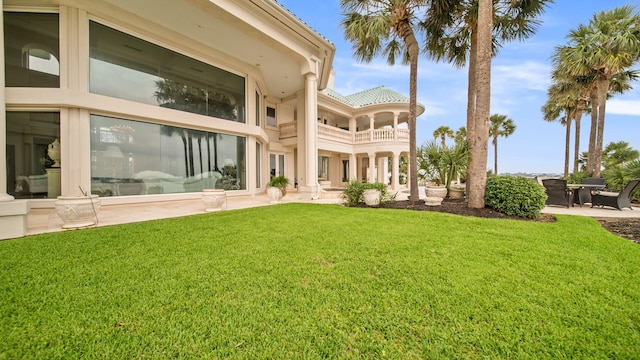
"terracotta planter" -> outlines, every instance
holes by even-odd
[[[282,192],[279,188],[275,187],[268,187],[267,190],[267,194],[269,198],[271,204],[275,204],[280,202],[283,196]]]
[[[88,196],[58,196],[55,205],[56,212],[63,221],[62,229],[74,229],[95,226],[97,223],[97,214],[100,210],[101,202],[98,195],[92,195]]]
[[[205,211],[209,212],[213,212],[222,210],[226,202],[226,194],[225,190],[221,189],[202,189],[202,199],[205,206]]]
[[[379,205],[380,201],[380,198],[381,194],[379,190],[373,189],[368,189],[366,190],[365,190],[363,195],[364,197],[365,204],[369,206],[378,205]]]

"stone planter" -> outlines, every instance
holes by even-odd
[[[268,187],[267,190],[267,194],[269,198],[269,200],[271,204],[275,204],[280,203],[281,200],[283,196],[282,192],[279,188],[275,187]]]
[[[432,206],[438,206],[442,204],[443,198],[439,197],[433,197],[427,196],[425,199],[425,205]]]
[[[202,189],[202,199],[205,206],[205,211],[209,212],[213,212],[222,210],[224,205],[226,204],[226,194],[225,190],[221,189]]]
[[[444,186],[440,186],[430,185],[425,187],[425,193],[426,197],[436,197],[445,198],[447,194],[447,188]]]
[[[62,229],[74,229],[95,226],[97,223],[97,214],[100,210],[101,202],[98,195],[92,195],[88,196],[58,196],[55,205],[56,212],[63,221]]]
[[[379,190],[373,189],[366,189],[368,190],[364,190],[364,195],[363,193],[364,200],[366,205],[371,206],[375,205],[379,205],[380,201],[380,198],[381,194]]]
[[[464,198],[465,189],[463,188],[450,187],[448,195],[450,199],[460,199]]]

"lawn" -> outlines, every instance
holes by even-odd
[[[606,232],[594,219],[560,215],[556,223],[471,218],[439,213],[292,203],[164,220],[34,236],[0,242],[0,359],[27,358],[51,359],[88,358],[231,358],[235,359],[290,358],[320,359],[331,358],[391,359],[512,358],[552,359],[563,358],[640,358],[640,246]]]

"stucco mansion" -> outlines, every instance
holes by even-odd
[[[409,153],[408,98],[382,86],[346,96],[334,91],[332,64],[336,47],[274,0],[2,0],[2,31],[4,71],[1,78],[0,163],[0,238],[24,236],[27,213],[35,208],[52,208],[58,195],[98,194],[104,206],[197,198],[205,187],[225,189],[228,196],[251,196],[265,192],[270,177],[282,174],[292,180],[291,188],[312,199],[322,196],[323,189],[340,187],[353,178],[368,182],[383,182],[395,189],[400,189],[399,159]],[[419,104],[418,115],[425,110]]]

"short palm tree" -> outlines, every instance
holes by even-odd
[[[492,139],[492,143],[494,147],[494,173],[498,176],[498,137],[502,136],[506,138],[515,132],[516,126],[512,120],[505,115],[494,114],[490,118],[489,132]]]
[[[433,133],[434,140],[439,138],[441,141],[441,146],[442,148],[446,147],[446,139],[447,137],[452,138],[454,138],[454,131],[450,128],[447,126],[442,126],[438,127]]]

